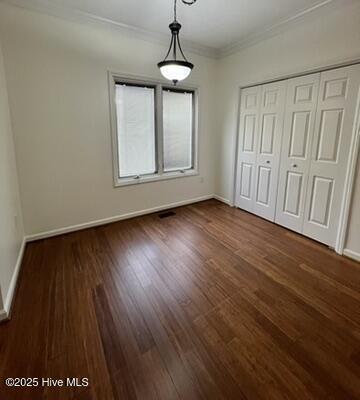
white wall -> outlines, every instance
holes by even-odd
[[[25,230],[28,235],[123,214],[213,194],[214,190],[214,138],[215,134],[214,89],[215,61],[192,54],[188,55],[196,67],[187,83],[200,86],[200,151],[199,158],[200,176],[191,177],[119,188],[113,188],[111,143],[107,70],[159,79],[160,74],[155,64],[164,57],[168,48],[126,36],[112,29],[100,26],[76,23],[0,3],[0,34],[4,37],[3,48],[18,165]]]
[[[239,94],[239,87],[254,83],[344,61],[349,59],[360,58],[360,2],[344,2],[343,6],[336,10],[328,11],[321,19],[309,18],[287,30],[221,60],[218,70],[218,120],[218,156],[216,169],[217,173],[215,185],[215,194],[232,201],[233,191],[235,154]],[[356,191],[353,201],[351,218],[347,243],[348,248],[360,253],[360,237],[359,233],[360,217],[360,173],[355,183]]]
[[[0,34],[3,39],[3,48],[18,166],[25,230],[28,235],[172,203],[210,195],[214,192],[225,199],[232,200],[238,97],[238,91],[240,86],[360,57],[360,2],[346,0],[341,8],[330,11],[320,19],[308,18],[290,29],[221,60],[212,60],[191,53],[188,57],[197,65],[187,83],[200,86],[200,176],[113,189],[107,70],[159,79],[156,62],[164,56],[166,47],[126,36],[109,28],[76,23],[10,6],[0,3]],[[360,175],[358,172],[352,209],[347,246],[360,253],[359,236],[356,229],[360,222]]]
[[[0,319],[4,316],[2,310],[7,303],[10,284],[23,238],[23,234],[22,218],[19,199],[17,173],[13,140],[11,127],[6,82],[3,61],[2,49],[0,44]]]

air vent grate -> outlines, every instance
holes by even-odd
[[[158,214],[159,218],[164,219],[162,218],[167,218],[173,216],[177,215],[176,214],[176,213],[172,211],[167,211],[169,212],[163,212],[165,213]]]

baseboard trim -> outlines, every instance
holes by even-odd
[[[26,245],[26,243],[38,240],[52,237],[85,229],[103,225],[148,214],[195,203],[207,200],[214,198],[214,195],[207,195],[200,197],[191,199],[160,206],[126,214],[88,222],[86,223],[74,225],[58,229],[31,235],[28,235],[23,238],[14,270],[4,304],[3,309],[0,309],[0,321],[10,320],[11,310],[22,262]]]
[[[343,252],[344,255],[350,258],[359,262],[360,262],[360,253],[353,251],[349,249],[344,249]]]
[[[229,200],[225,198],[218,195],[214,194],[213,198],[232,207],[234,205]]]
[[[200,197],[182,201],[147,209],[134,212],[111,217],[70,226],[53,230],[30,235],[26,236],[26,241],[30,242],[60,235],[77,231],[107,224],[120,221],[165,210],[195,203],[211,199],[216,197],[213,195],[208,195]]]
[[[5,321],[9,319],[7,313],[4,309],[1,309],[0,312],[0,322]]]
[[[3,309],[0,309],[0,321],[4,321],[10,319],[12,304],[16,290],[19,275],[26,245],[25,243],[52,237],[85,229],[103,225],[152,213],[196,203],[211,199],[215,199],[226,204],[226,205],[233,206],[230,201],[220,196],[213,194],[191,199],[160,206],[139,211],[89,222],[70,226],[58,229],[31,235],[25,236],[22,241],[15,267],[11,280]],[[352,259],[360,262],[360,253],[358,253],[349,249],[344,249],[343,254]]]
[[[4,304],[4,308],[0,312],[0,321],[6,320],[10,318],[12,304],[16,290],[17,283],[20,270],[26,245],[26,237],[24,237],[22,241],[17,259],[9,287]]]

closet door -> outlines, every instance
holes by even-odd
[[[354,123],[360,80],[360,65],[348,67],[321,73],[320,85],[314,137],[312,148],[312,158],[306,198],[305,213],[303,232],[304,234],[331,246],[335,246],[339,218],[343,197],[344,180],[347,168],[350,145]]]
[[[314,130],[320,74],[313,74],[289,80],[287,85],[286,108],[284,123],[284,129],[281,153],[281,159],[279,177],[278,194],[276,212],[276,222],[293,230],[301,232],[303,227],[306,192],[311,159],[312,142]]]
[[[257,156],[256,152],[258,139],[258,130],[261,86],[254,87],[242,90],[241,98],[240,117],[240,125],[238,149],[237,175],[236,196],[236,206],[249,211],[253,211],[256,162]]]
[[[259,131],[257,147],[257,161],[255,179],[255,194],[253,212],[262,217],[274,221],[276,203],[278,180],[278,173],[280,158],[280,152],[283,128],[286,86],[286,81],[282,81],[262,86],[259,125]]]

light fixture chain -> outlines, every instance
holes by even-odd
[[[172,81],[175,86],[178,82],[187,78],[193,69],[194,65],[187,60],[185,56],[180,43],[179,32],[181,28],[181,24],[177,20],[177,0],[174,0],[174,20],[170,23],[169,27],[171,32],[171,40],[170,45],[164,60],[158,63],[158,66],[163,76],[167,79]],[[198,0],[182,0],[183,3],[189,6],[193,4]],[[177,60],[177,54],[179,52],[183,59]],[[172,50],[172,57],[174,58],[167,60]]]
[[[177,21],[177,0],[174,0],[174,21]],[[198,0],[182,0],[183,3],[190,6],[191,5],[192,5]]]

